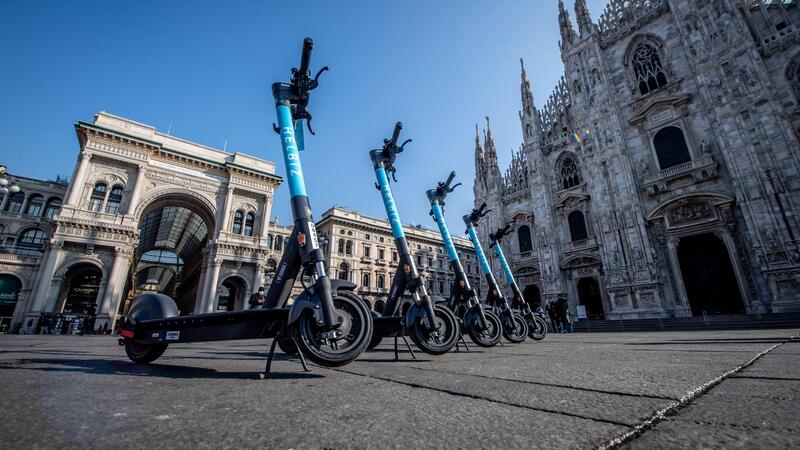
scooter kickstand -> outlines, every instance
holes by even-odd
[[[399,360],[398,345],[398,337],[396,334],[394,337],[394,354],[395,356],[394,361],[398,361]]]
[[[259,378],[263,380],[264,379],[268,379],[271,371],[271,366],[274,354],[275,348],[277,344],[277,340],[278,339],[274,338],[271,345],[268,355],[265,370],[264,372],[260,374]]]
[[[505,346],[502,341],[501,339],[499,342],[498,340],[498,342],[501,347],[505,347]]]
[[[458,353],[459,349],[459,342],[460,340],[460,344],[464,346],[466,352],[471,352],[463,336],[459,334],[459,341],[457,341],[456,350]]]

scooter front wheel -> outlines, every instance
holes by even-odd
[[[544,339],[547,334],[547,326],[546,322],[542,318],[537,315],[533,315],[532,323],[528,323],[529,329],[528,336],[535,340],[540,340]]]
[[[487,328],[481,329],[478,317],[470,318],[470,315],[477,315],[479,312],[471,310],[465,317],[465,323],[471,323],[467,330],[472,341],[478,346],[487,348],[495,346],[500,340],[502,336],[502,325],[498,316],[489,310],[484,311]]]
[[[411,324],[411,330],[410,337],[419,349],[426,353],[433,355],[439,355],[447,352],[454,347],[458,339],[459,327],[458,321],[450,309],[445,306],[437,304],[433,307],[435,318],[435,331],[426,326],[422,318],[418,319],[415,323]]]
[[[165,351],[168,345],[169,344],[154,344],[150,345],[137,343],[133,341],[126,339],[124,345],[127,356],[134,362],[138,364],[147,364],[159,358]]]
[[[515,329],[511,329],[504,321],[503,331],[503,335],[509,342],[516,343],[521,343],[526,339],[528,332],[528,327],[526,321],[517,313],[513,313],[511,316],[514,322]]]
[[[335,339],[323,339],[322,334],[327,330],[317,325],[313,314],[303,314],[298,320],[293,329],[297,343],[305,356],[313,362],[321,366],[334,367],[345,365],[356,359],[361,353],[365,351],[372,337],[373,329],[372,317],[369,310],[361,299],[353,293],[347,292],[334,293],[333,300],[334,311],[344,320],[336,330],[341,332],[340,336]]]
[[[277,344],[280,349],[287,355],[293,355],[297,354],[297,347],[294,342],[290,339],[284,338],[275,338],[278,339]]]

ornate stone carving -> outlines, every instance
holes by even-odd
[[[701,221],[707,219],[712,218],[714,214],[712,210],[712,206],[705,202],[686,202],[667,212],[668,219],[671,226],[681,225]]]

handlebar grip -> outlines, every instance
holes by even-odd
[[[397,145],[397,142],[399,138],[400,133],[403,127],[402,122],[398,121],[395,125],[392,136],[391,141],[391,146],[393,147]]]
[[[311,59],[311,55],[314,45],[313,39],[307,36],[304,40],[299,71],[301,75],[305,75],[309,73],[310,63]]]
[[[456,175],[456,172],[452,170],[449,176],[443,185],[449,188],[450,184],[453,180]]]

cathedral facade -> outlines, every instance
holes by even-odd
[[[520,122],[524,141],[504,173],[500,169],[488,119],[482,142],[476,128],[474,193],[476,206],[486,201],[493,212],[479,228],[482,237],[511,221],[516,233],[505,245],[527,301],[547,301],[566,294],[574,313],[596,319],[622,319],[800,311],[800,102],[800,9],[795,1],[723,0],[612,0],[596,23],[592,21],[584,0],[575,0],[577,32],[563,3],[559,2],[560,48],[565,74],[544,105],[536,106],[532,88],[522,65]]]

